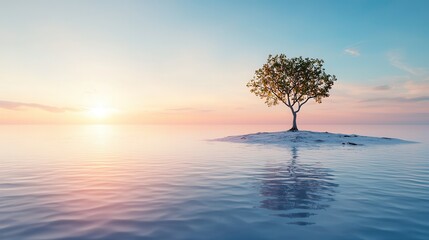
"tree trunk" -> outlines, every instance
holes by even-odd
[[[297,113],[293,111],[292,110],[293,116],[293,123],[292,128],[288,131],[298,131],[296,120],[297,118]]]

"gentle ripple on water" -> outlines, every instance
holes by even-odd
[[[61,126],[54,127],[32,126],[7,126],[0,129],[0,239],[238,239],[426,239],[429,235],[429,170],[427,142],[400,146],[305,148],[288,148],[215,142],[202,140],[229,134],[232,128],[220,128],[214,129],[128,126],[104,127]]]

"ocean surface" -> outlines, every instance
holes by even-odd
[[[207,141],[210,139],[253,132],[286,130],[287,126],[273,125],[185,126],[120,126],[96,125],[78,126],[11,125],[0,127],[0,240],[101,239],[118,240],[141,239],[232,239],[236,240],[269,239],[401,239],[429,239],[429,126],[390,125],[386,126],[340,125],[300,126],[306,130],[325,131],[385,137],[394,137],[419,142],[414,144],[362,146],[281,147],[277,146]]]

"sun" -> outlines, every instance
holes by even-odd
[[[98,107],[93,107],[89,109],[88,110],[88,114],[93,118],[100,119],[104,119],[109,117],[114,113],[114,109],[106,107],[100,106],[96,106]]]

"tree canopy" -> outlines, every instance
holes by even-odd
[[[322,98],[329,97],[329,91],[337,79],[334,75],[326,74],[323,65],[324,61],[320,59],[299,57],[293,58],[287,58],[285,54],[275,55],[276,56],[269,55],[266,63],[259,69],[255,71],[255,75],[247,84],[251,92],[263,99],[268,106],[273,106],[282,103],[289,107],[294,117],[292,131],[298,130],[296,123],[296,114],[302,109],[300,108],[312,98],[318,103],[322,103]]]

